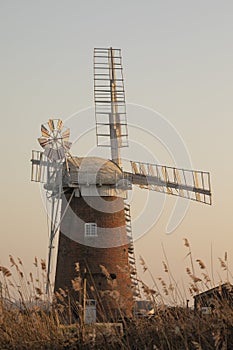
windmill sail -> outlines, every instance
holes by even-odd
[[[208,172],[192,170],[181,169],[173,167],[169,167],[165,166],[132,161],[131,164],[132,172],[124,172],[124,178],[128,180],[132,184],[140,186],[138,187],[165,193],[190,199],[198,202],[202,202],[207,204],[211,204],[210,174]]]
[[[122,69],[121,49],[105,48],[94,48],[94,86],[95,108],[96,124],[97,144],[98,146],[111,147],[112,160],[119,165],[121,165],[120,156],[120,147],[128,147],[128,135],[126,113],[125,98],[124,83]]]

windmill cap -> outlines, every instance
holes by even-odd
[[[71,175],[74,173],[78,173],[79,183],[84,183],[89,182],[89,184],[94,184],[99,183],[108,185],[115,184],[122,176],[122,171],[119,166],[110,160],[98,157],[73,157],[68,159],[68,165]]]

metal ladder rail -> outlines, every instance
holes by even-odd
[[[141,296],[141,295],[139,287],[137,272],[136,267],[136,262],[134,249],[132,233],[131,219],[130,210],[130,206],[126,201],[124,206],[125,214],[126,226],[127,236],[129,241],[128,248],[128,258],[130,266],[130,274],[132,286],[132,288],[134,292],[134,299]]]

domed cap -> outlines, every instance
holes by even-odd
[[[117,183],[122,177],[122,171],[119,166],[110,160],[105,159],[97,157],[83,157],[81,158],[77,157],[73,157],[68,159],[68,165],[70,172],[70,176],[74,175],[78,176],[78,184],[87,184],[92,185],[90,184],[112,185]]]

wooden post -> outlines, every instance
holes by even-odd
[[[86,309],[86,267],[84,270],[84,278],[83,293],[83,323],[85,323]]]

